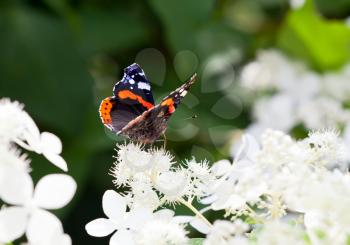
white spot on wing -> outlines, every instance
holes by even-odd
[[[131,84],[135,84],[135,80],[131,79],[129,79],[129,83]]]
[[[184,97],[187,93],[187,91],[185,90],[181,92],[181,97]]]
[[[141,89],[150,90],[150,85],[146,83],[142,82],[139,82],[138,84],[138,88]]]

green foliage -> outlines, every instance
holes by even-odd
[[[350,29],[343,21],[333,20],[326,20],[319,15],[316,11],[312,1],[307,1],[304,7],[298,10],[290,12],[286,18],[285,25],[281,30],[278,43],[280,47],[291,54],[304,59],[310,63],[310,65],[322,71],[339,68],[350,59]]]
[[[192,238],[191,240],[190,238],[189,245],[202,245],[204,240],[203,238]]]

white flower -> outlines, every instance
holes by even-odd
[[[76,183],[70,176],[61,174],[53,174],[43,177],[37,184],[35,190],[33,190],[33,183],[31,178],[26,172],[17,172],[16,175],[7,175],[3,183],[6,183],[7,188],[2,191],[2,199],[7,203],[15,206],[3,208],[0,212],[0,241],[9,242],[21,237],[25,233],[30,243],[35,244],[42,244],[50,239],[58,233],[63,233],[62,225],[58,218],[44,209],[57,209],[66,205],[72,198],[76,190]]]
[[[267,188],[261,167],[254,161],[260,152],[260,148],[259,145],[254,138],[249,135],[243,136],[242,145],[237,151],[235,161],[232,165],[225,161],[221,161],[213,165],[212,170],[215,176],[218,172],[220,177],[208,189],[209,196],[201,200],[202,203],[207,204],[211,204],[211,208],[214,210],[219,210],[223,209],[230,213],[235,213],[244,212],[248,206],[247,203],[260,200],[260,196],[266,192]]]
[[[226,174],[231,170],[232,166],[231,162],[229,160],[225,159],[221,160],[220,160],[214,163],[211,168],[211,173],[216,177],[220,177]]]
[[[253,116],[255,120],[248,128],[248,132],[258,137],[267,128],[271,128],[281,130],[286,132],[291,130],[300,124],[309,129],[318,130],[328,127],[340,129],[350,120],[350,113],[348,109],[345,105],[349,101],[350,89],[349,81],[350,77],[350,65],[346,64],[341,70],[335,72],[320,74],[306,68],[304,64],[292,60],[275,50],[258,51],[257,57],[254,61],[248,64],[243,68],[240,82],[242,87],[259,91],[269,91],[274,93],[254,93]],[[304,4],[304,0],[290,0],[291,4],[296,8]]]
[[[253,112],[254,116],[258,123],[262,125],[266,128],[272,128],[277,130],[288,131],[295,125],[297,121],[296,112],[296,102],[294,98],[290,95],[285,93],[280,93],[268,98],[263,98],[259,100],[255,103]]]
[[[173,161],[174,157],[168,152],[161,148],[162,149],[156,149],[151,152],[152,156],[152,160],[151,158],[152,163],[152,167],[158,172],[162,172],[169,171],[171,167],[174,163]]]
[[[19,178],[23,175],[26,175],[29,170],[29,160],[28,160],[26,155],[21,155],[20,151],[13,146],[5,144],[0,144],[0,198],[2,198],[3,193],[8,191],[8,189],[6,181],[8,178],[8,176],[12,176],[14,178]]]
[[[136,179],[132,182],[130,183],[131,191],[129,194],[131,198],[131,203],[130,201],[129,205],[132,209],[144,207],[153,210],[157,209],[160,204],[160,202],[159,198],[157,194],[153,189],[152,187],[151,180],[143,175],[141,175],[140,178]]]
[[[113,190],[109,190],[104,193],[102,204],[103,204],[103,210],[105,214],[108,218],[99,218],[92,221],[87,224],[85,228],[88,234],[92,236],[98,237],[102,237],[107,236],[115,231],[116,231],[111,238],[110,245],[129,244],[134,244],[134,233],[143,227],[146,222],[152,218],[151,212],[147,209],[136,209],[129,212],[126,211],[127,207],[126,200]]]
[[[343,125],[350,120],[350,113],[342,107],[342,104],[338,101],[329,97],[321,96],[314,99],[306,101],[298,108],[297,114],[300,119],[305,125],[307,128],[319,130],[325,128],[337,128],[341,125]]]
[[[308,137],[301,142],[302,146],[307,152],[307,157],[306,161],[311,164],[316,165],[324,166],[331,169],[337,166],[344,170],[348,171],[347,170],[348,163],[350,159],[349,158],[348,150],[346,146],[343,141],[339,137],[339,132],[332,130],[325,130],[321,131],[317,131],[310,133]]]
[[[29,243],[23,244],[21,245],[48,245],[46,244],[55,245],[71,245],[72,243],[72,241],[69,235],[65,234],[64,234],[62,230],[58,229],[59,230],[54,231],[52,235],[50,236],[44,236],[40,241],[36,242]]]
[[[151,159],[152,155],[149,153],[143,150],[143,149],[140,144],[129,143],[131,144],[123,145],[119,145],[118,154],[118,158],[119,164],[123,164],[129,167],[133,173],[142,172],[151,168],[152,167],[151,162],[152,164]]]
[[[249,226],[245,223],[238,219],[234,222],[230,222],[225,220],[216,220],[213,225],[211,229],[207,232],[207,236],[203,244],[206,245],[228,245],[235,244],[242,245],[249,244],[248,239],[242,236],[242,234],[246,232],[248,230]]]
[[[308,244],[304,238],[304,233],[300,227],[294,225],[294,226],[286,224],[282,222],[270,222],[263,225],[261,233],[258,233],[257,240],[257,244],[262,245],[280,244],[291,245],[297,245]]]
[[[48,160],[58,167],[67,172],[67,165],[64,159],[60,155],[62,151],[62,144],[59,138],[52,133],[44,132],[40,134],[40,132],[37,126],[31,117],[23,110],[23,106],[17,102],[12,102],[8,99],[0,99],[0,141],[7,143],[13,142],[28,150],[33,151],[39,154],[43,154]]]
[[[67,163],[66,162],[60,155],[62,151],[62,143],[60,139],[55,135],[51,133],[47,132],[42,132],[40,136],[40,140],[37,148],[34,148],[34,151],[39,154],[43,154],[48,160],[56,166],[65,171],[68,171]]]
[[[4,144],[0,144],[0,168],[3,167],[9,166],[14,167],[20,170],[22,170],[28,172],[29,170],[29,165],[30,161],[28,159],[26,154],[21,154],[20,150],[15,147],[16,146]]]
[[[157,178],[155,187],[163,194],[167,201],[171,202],[175,202],[182,198],[183,197],[191,194],[191,188],[189,175],[186,170],[182,169],[175,171],[169,171],[160,173]]]
[[[0,99],[0,139],[4,142],[31,140],[31,136],[40,134],[34,122],[30,116],[23,110],[23,105],[16,101],[12,102],[8,98]]]
[[[208,189],[215,179],[215,176],[212,175],[210,171],[209,163],[206,161],[201,162],[197,163],[193,158],[191,161],[187,161],[186,165],[191,178],[191,186],[193,186],[193,195],[199,198],[205,195],[206,195]]]
[[[165,151],[162,149],[151,149],[147,151],[139,144],[129,143],[131,144],[117,145],[117,160],[111,170],[111,175],[115,178],[112,182],[118,186],[130,185],[134,179],[136,175],[142,174],[152,176],[154,182],[154,179],[159,172],[163,172],[168,171],[173,163],[173,157],[170,153]]]
[[[183,225],[174,217],[174,212],[170,210],[164,209],[154,213],[154,218],[145,224],[143,228],[139,232],[137,235],[137,244],[144,245],[151,245],[155,244],[160,245],[166,245],[170,244],[175,245],[182,245],[187,244],[188,240],[186,236],[186,232]]]
[[[293,81],[297,80],[299,70],[303,69],[300,64],[293,62],[289,61],[284,55],[276,50],[265,50],[258,53],[256,61],[254,61],[246,66],[242,71],[241,78],[241,85],[244,87],[255,90],[265,90],[277,88],[286,84],[293,84]]]

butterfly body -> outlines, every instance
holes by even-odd
[[[160,137],[166,130],[168,120],[182,100],[193,83],[195,82],[196,74],[193,75],[187,82],[164,98],[158,105],[155,105],[151,89],[151,85],[140,66],[134,63],[125,69],[123,78],[114,87],[114,96],[108,97],[102,101],[99,110],[101,119],[104,125],[118,134],[123,135],[134,141],[145,143],[152,143]]]

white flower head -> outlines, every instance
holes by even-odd
[[[280,131],[268,129],[264,131],[261,137],[261,143],[262,147],[261,151],[257,153],[257,159],[256,159],[258,163],[270,166],[281,166],[289,162],[294,155],[291,153],[294,151],[294,147],[296,147],[296,142],[288,135]]]
[[[129,194],[131,198],[131,203],[130,201],[129,205],[132,209],[144,207],[149,208],[150,210],[154,210],[157,209],[160,204],[160,201],[158,196],[156,192],[153,190],[152,185],[150,178],[146,178],[144,175],[143,178],[134,179],[130,184],[130,186],[131,190]]]
[[[298,63],[292,62],[285,56],[280,52],[276,50],[263,50],[258,53],[256,60],[246,65],[242,71],[241,78],[241,85],[244,87],[255,90],[269,90],[281,87],[282,86],[286,86],[286,84],[292,84],[296,77],[298,77],[299,71],[304,68]]]
[[[14,167],[20,170],[24,171],[29,172],[29,165],[30,161],[27,156],[26,154],[22,154],[19,149],[14,146],[15,145],[7,144],[0,144],[0,168],[5,167]],[[0,174],[2,172],[4,172],[0,170]]]
[[[314,130],[319,130],[325,128],[336,128],[347,123],[350,118],[350,112],[344,109],[341,102],[330,97],[324,96],[323,95],[316,98],[307,101],[302,104],[299,108],[297,112],[298,116],[307,128]],[[322,110],[319,109],[322,108]]]
[[[201,180],[204,180],[210,177],[210,171],[209,162],[205,160],[205,161],[200,162],[196,162],[194,158],[191,160],[186,162],[187,169],[192,173],[192,176]]]
[[[193,195],[199,198],[206,195],[209,187],[213,182],[216,179],[214,175],[211,174],[211,170],[209,166],[209,162],[207,161],[197,162],[193,159],[191,160],[186,162],[187,169],[191,179],[191,185],[193,188]]]
[[[164,172],[169,170],[174,163],[173,161],[174,157],[170,153],[166,151],[162,148],[158,149],[155,149],[151,152],[152,156],[152,164],[156,171],[160,172]]]
[[[151,161],[152,155],[143,149],[142,145],[139,144],[129,143],[130,144],[118,145],[118,151],[117,149],[118,156],[118,160],[119,164],[125,165],[129,167],[130,168],[132,172],[136,173],[138,172],[142,172],[151,168],[152,167],[152,163]]]
[[[23,132],[28,128],[32,128],[33,122],[29,116],[23,109],[23,105],[16,101],[12,102],[8,98],[0,99],[0,140],[4,142],[9,142],[19,140],[23,140]]]
[[[296,103],[295,99],[292,95],[285,93],[279,93],[270,97],[264,97],[256,101],[254,105],[253,111],[254,117],[259,124],[263,125],[267,128],[272,128],[277,130],[288,131],[297,123],[298,119],[296,115]]]
[[[8,143],[13,142],[26,149],[44,155],[51,163],[65,171],[67,171],[67,165],[64,159],[60,155],[62,151],[62,144],[59,138],[54,134],[47,132],[40,133],[39,129],[31,117],[23,110],[23,106],[16,101],[12,102],[8,99],[0,99],[0,142],[6,142]]]
[[[9,173],[3,183],[6,183],[7,188],[2,193],[2,198],[5,202],[16,206],[5,208],[0,211],[0,241],[6,242],[10,242],[20,237],[25,233],[28,239],[31,244],[44,244],[44,242],[49,240],[58,233],[63,233],[62,225],[58,218],[44,209],[57,209],[66,205],[72,198],[76,190],[76,183],[70,176],[62,174],[54,174],[48,175],[39,180],[35,189],[33,187],[33,183],[31,178],[26,172],[17,172],[15,176]]]
[[[108,218],[99,218],[92,221],[88,223],[85,227],[88,234],[92,236],[99,237],[103,237],[115,232],[112,236],[110,241],[110,245],[127,244],[135,244],[134,233],[142,228],[146,222],[152,218],[152,214],[149,209],[134,209],[127,212],[127,206],[126,199],[114,191],[112,190],[107,190],[103,196],[103,210],[105,214]]]
[[[209,231],[207,236],[204,242],[204,245],[211,245],[218,244],[222,245],[237,244],[235,242],[237,237],[241,237],[239,245],[240,244],[247,244],[248,240],[244,239],[241,235],[247,231],[249,227],[248,224],[244,223],[239,219],[234,222],[232,222],[224,220],[219,220],[215,221],[213,225]]]
[[[344,170],[348,166],[349,156],[347,152],[347,147],[339,136],[339,132],[335,130],[325,130],[321,131],[315,131],[309,134],[309,136],[300,143],[306,150],[308,154],[307,162],[311,164],[320,166],[324,166],[330,169],[337,166]]]
[[[183,197],[191,194],[192,187],[190,184],[190,180],[188,172],[184,169],[179,169],[175,171],[169,171],[160,173],[157,178],[155,187],[163,194],[165,199],[169,202],[176,202]]]
[[[178,245],[187,244],[188,240],[186,236],[187,232],[184,228],[184,225],[178,222],[174,216],[174,212],[170,210],[164,209],[154,213],[154,218],[145,224],[143,228],[139,232],[137,235],[137,244],[144,245],[154,245],[152,244],[165,245],[170,244],[174,245]]]
[[[262,231],[258,234],[257,239],[257,244],[261,245],[280,244],[293,245],[297,245],[308,244],[304,238],[304,234],[305,234],[299,226],[291,225],[282,222],[278,222],[268,222],[262,227]]]
[[[128,144],[118,145],[116,160],[112,169],[111,170],[111,175],[116,178],[112,182],[118,186],[129,185],[134,181],[137,176],[142,176],[156,175],[157,173],[169,171],[173,163],[172,161],[174,157],[168,152],[163,149],[153,149],[145,150],[143,146],[139,144],[130,143]]]

